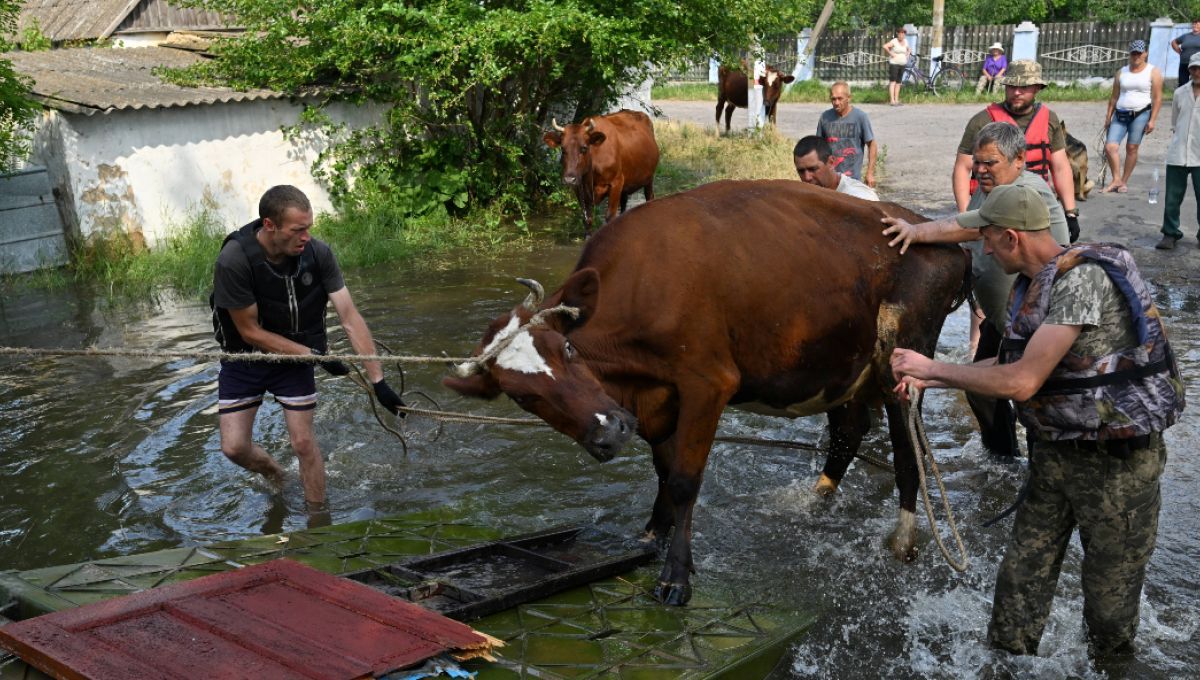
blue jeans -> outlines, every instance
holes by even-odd
[[[1180,208],[1186,193],[1188,178],[1190,177],[1195,195],[1200,199],[1200,166],[1187,166],[1167,165],[1165,184],[1164,212],[1163,225],[1161,231],[1164,235],[1179,239],[1184,235],[1180,228]],[[1200,237],[1200,228],[1197,235]]]
[[[1120,144],[1128,134],[1128,145],[1140,145],[1144,136],[1145,128],[1150,118],[1151,110],[1147,109],[1136,116],[1128,123],[1124,123],[1119,120],[1120,112],[1115,112],[1108,129],[1106,143],[1113,144]]]

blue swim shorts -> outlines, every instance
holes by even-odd
[[[316,404],[316,388],[314,366],[310,364],[278,363],[255,361],[226,361],[222,360],[218,379],[219,413],[224,414],[257,407],[261,404],[265,393],[269,391],[283,408],[296,411],[312,410]]]

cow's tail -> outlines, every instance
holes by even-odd
[[[974,281],[974,277],[972,263],[972,254],[969,250],[961,249],[962,253],[967,257],[966,271],[964,275],[958,292],[951,303],[948,313],[954,312],[965,302],[970,302],[971,309],[978,306],[973,293]]]

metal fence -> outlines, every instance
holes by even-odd
[[[812,56],[814,77],[823,81],[851,80],[856,81],[885,80],[887,76],[887,59],[884,55],[883,45],[895,36],[888,28],[856,31],[830,31],[821,36],[816,54]]]
[[[1046,24],[1040,27],[1038,50],[1038,59],[1043,68],[1044,77],[1048,80],[1069,81],[1092,77],[1111,78],[1121,66],[1127,63],[1129,41],[1136,39],[1150,40],[1150,24],[1145,20],[1103,24],[1096,22],[1085,22]]]
[[[1129,41],[1136,39],[1150,40],[1149,21],[1139,20],[1107,24],[1096,22],[1049,23],[1039,26],[1037,50],[1045,79],[1062,82],[1092,77],[1110,78],[1127,61]],[[890,28],[850,31],[828,31],[821,37],[817,52],[813,57],[814,77],[821,80],[883,81],[887,75],[887,62],[882,46],[895,35]],[[959,67],[969,80],[978,75],[990,44],[1000,42],[1011,59],[1014,25],[949,26],[943,30],[943,54],[946,63]],[[762,40],[766,63],[790,74],[798,63],[796,36],[780,36]],[[708,59],[699,58],[689,67],[669,73],[662,79],[671,82],[707,82],[709,78]],[[917,29],[917,44],[924,66],[932,40],[932,27],[922,26]]]

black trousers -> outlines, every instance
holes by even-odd
[[[1006,457],[1019,457],[1020,451],[1016,431],[1016,411],[1009,400],[991,398],[968,392],[966,397],[975,417],[978,422],[983,446],[994,455]],[[980,337],[974,361],[997,357],[1002,336],[992,323],[986,321],[981,324]]]

